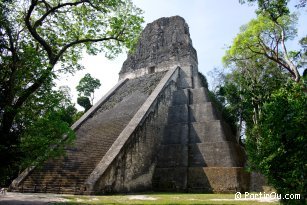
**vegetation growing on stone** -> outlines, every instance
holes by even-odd
[[[84,77],[80,79],[79,83],[76,88],[76,89],[78,92],[78,94],[77,103],[85,109],[85,113],[93,104],[95,90],[99,88],[101,85],[99,79],[93,78],[88,72]]]
[[[198,75],[199,73],[200,80],[203,86],[208,89],[208,96],[210,100],[215,106],[218,111],[222,114],[224,120],[229,124],[234,135],[237,135],[239,125],[237,123],[237,116],[235,110],[231,107],[226,105],[225,97],[224,94],[223,94],[219,92],[224,92],[220,90],[217,92],[215,92],[209,89],[208,83],[206,78],[203,74],[199,72]],[[240,141],[240,139],[237,140]]]

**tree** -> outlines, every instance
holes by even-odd
[[[302,84],[296,84],[290,83],[287,86],[275,91],[263,106],[263,110],[258,125],[253,128],[246,143],[250,164],[254,170],[258,170],[267,177],[269,183],[275,187],[280,194],[298,193],[301,197],[301,201],[297,200],[286,200],[285,203],[290,204],[305,204],[307,187],[306,178],[307,168],[306,164],[307,160],[307,140],[306,136],[307,126],[307,115],[306,110],[307,96],[303,89]]]
[[[307,36],[306,36],[302,38],[299,42],[302,47],[301,51],[297,55],[299,59],[297,60],[298,62],[298,66],[306,70],[303,71],[306,72],[307,70],[307,65],[306,67],[307,63]]]
[[[233,69],[223,87],[226,100],[233,106],[239,105],[240,111],[247,127],[245,132],[248,157],[248,165],[251,170],[260,172],[267,177],[270,185],[274,186],[280,194],[293,193],[301,193],[302,201],[284,200],[282,202],[288,204],[300,203],[305,205],[306,189],[306,138],[306,114],[306,83],[304,78],[300,79],[298,71],[304,64],[304,50],[292,52],[287,50],[285,42],[296,36],[295,22],[297,18],[290,14],[287,5],[288,1],[280,0],[258,0],[257,19],[253,20],[243,27],[223,59],[227,66]],[[295,80],[288,81],[289,76]],[[304,39],[301,44],[304,48]],[[248,0],[249,3],[256,0]]]
[[[246,3],[247,2],[252,3],[256,1],[257,1],[258,6],[258,10],[255,12],[258,14],[264,14],[264,13],[268,14],[271,20],[276,21],[277,21],[278,18],[282,16],[287,15],[290,13],[289,9],[287,6],[289,0],[238,0],[242,3]],[[304,1],[306,0],[302,0],[302,2]]]
[[[93,78],[88,72],[79,82],[79,83],[76,88],[79,93],[78,94],[79,97],[83,96],[84,97],[89,97],[91,101],[90,102],[93,106],[94,94],[95,89],[98,89],[101,85],[99,79]]]
[[[44,159],[58,156],[63,153],[64,145],[70,143],[74,137],[74,134],[70,128],[70,126],[73,122],[73,118],[75,114],[76,110],[70,100],[62,91],[54,90],[52,82],[48,84],[45,82],[43,87],[39,88],[37,92],[25,103],[23,109],[16,115],[15,120],[13,133],[19,137],[14,138],[12,137],[5,141],[1,141],[1,151],[7,155],[1,156],[0,178],[0,182],[3,186],[11,181],[16,175],[19,172],[30,165],[39,165]],[[5,152],[5,146],[10,148]],[[67,136],[64,141],[63,135]],[[5,158],[8,154],[10,158]]]
[[[72,142],[75,137],[75,133],[69,128],[72,123],[72,118],[73,116],[70,109],[66,110],[64,108],[60,108],[60,109],[49,111],[29,125],[26,130],[22,133],[20,145],[21,152],[22,154],[21,159],[22,159],[19,165],[19,170],[22,170],[30,166],[39,165],[48,159],[60,156],[64,154],[64,149],[68,144]]]
[[[296,35],[295,22],[296,24],[297,19],[295,15],[286,15],[279,17],[277,21],[273,21],[265,15],[260,14],[257,18],[252,20],[246,25],[241,28],[241,31],[234,40],[232,45],[227,52],[225,61],[230,60],[234,61],[238,61],[251,58],[257,58],[264,57],[269,60],[275,63],[279,66],[287,71],[297,83],[300,79],[300,76],[297,65],[294,64],[292,57],[286,47],[285,42],[288,40],[292,40]]]
[[[84,47],[91,54],[95,54],[100,51],[106,51],[109,58],[120,52],[124,46],[130,48],[135,40],[141,28],[140,24],[143,18],[139,17],[141,11],[133,6],[129,0],[123,1],[119,0],[101,1],[82,0],[78,1],[55,1],[57,0],[43,1],[35,0],[22,2],[13,0],[11,1],[6,1],[1,5],[6,9],[2,9],[1,18],[2,23],[1,33],[3,41],[1,57],[2,77],[1,81],[2,87],[1,94],[4,98],[1,108],[2,114],[0,131],[2,135],[7,135],[13,124],[14,119],[18,111],[29,97],[39,89],[47,78],[54,78],[57,72],[73,72],[81,68],[77,60],[81,58],[81,52]],[[58,62],[63,67],[59,70],[55,70],[55,66]]]
[[[85,112],[91,108],[92,106],[92,105],[88,97],[80,96],[82,97],[78,97],[77,99],[77,103],[84,108],[84,112]]]
[[[257,13],[265,12],[269,12],[268,11],[274,15],[274,13],[279,16],[282,15],[286,15],[290,12],[288,7],[287,6],[290,0],[239,0],[240,3],[247,3],[245,2],[252,3],[257,2],[258,6],[259,9],[258,9]],[[305,7],[307,3],[307,0],[299,0],[299,1],[295,6],[295,7],[300,8]]]
[[[225,66],[231,67],[231,72],[224,75],[224,78],[218,86],[215,93],[218,97],[224,101],[224,105],[236,119],[238,129],[237,134],[238,139],[245,137],[244,130],[251,128],[258,123],[260,115],[262,111],[262,107],[266,100],[270,98],[271,93],[287,82],[287,77],[275,63],[267,60],[264,56],[256,56],[248,59],[236,60],[229,58],[226,53],[224,59]]]
[[[300,3],[296,5],[297,8],[304,7],[306,7],[307,3],[307,0],[301,0],[298,2]]]
[[[141,30],[141,24],[144,19],[140,16],[142,11],[134,6],[130,0],[109,0],[105,1],[93,0],[4,0],[0,2],[0,110],[0,148],[1,164],[0,170],[6,169],[19,160],[21,136],[26,129],[24,121],[30,122],[35,112],[42,116],[48,113],[33,109],[29,106],[35,98],[43,99],[46,91],[55,86],[51,82],[61,73],[72,73],[83,68],[78,63],[84,49],[90,54],[96,54],[101,51],[105,52],[107,57],[114,57],[125,48],[132,48]],[[27,116],[23,114],[29,112],[33,114]],[[48,105],[42,103],[43,107]]]

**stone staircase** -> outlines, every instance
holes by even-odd
[[[100,106],[98,110],[79,127],[76,131],[76,139],[73,145],[67,147],[65,156],[58,159],[49,160],[42,165],[42,167],[37,167],[28,174],[15,191],[26,192],[43,192],[54,193],[81,194],[86,191],[84,183],[89,176],[125,127],[150,94],[165,73],[157,73],[149,76],[133,79],[126,82],[107,102]]]
[[[169,114],[168,123],[163,138],[162,145],[159,152],[157,166],[153,178],[153,186],[156,191],[202,192],[227,192],[240,191],[245,185],[247,189],[248,184],[241,184],[246,182],[243,170],[245,159],[245,155],[244,151],[236,141],[234,136],[230,128],[222,119],[221,115],[210,101],[208,97],[207,90],[203,87],[191,88],[180,89],[174,92],[172,105],[169,109]]]
[[[83,183],[93,170],[102,157],[108,150],[129,120],[131,116],[127,116],[111,120],[107,123],[97,125],[97,129],[94,127],[88,128],[95,131],[89,134],[88,131],[81,129],[77,131],[77,135],[82,135],[83,137],[77,140],[74,146],[66,149],[66,156],[56,160],[50,160],[43,165],[42,169],[36,168],[22,184],[22,192],[45,192],[68,193],[75,194],[84,191]]]

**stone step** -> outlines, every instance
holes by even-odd
[[[200,122],[216,120],[220,120],[221,118],[221,114],[216,110],[211,102],[207,102],[203,103],[187,105],[180,105],[170,106],[168,110],[168,125],[180,123],[196,122]]]
[[[18,191],[24,193],[46,193],[63,194],[76,194],[80,195],[84,193],[84,186],[76,187],[71,187],[51,186],[22,186],[24,187],[20,187]]]
[[[65,182],[69,180],[72,184],[82,182],[89,176],[87,175],[81,175],[83,174],[77,175],[78,174],[72,175],[63,175],[54,173],[53,175],[43,175],[37,176],[33,175],[23,182],[24,184],[31,183],[41,184],[41,182],[48,182],[53,183],[61,181]]]
[[[243,167],[245,162],[245,155],[244,151],[242,147],[236,143],[227,141],[223,141],[219,142],[199,143],[193,144],[189,144],[189,167]]]
[[[84,185],[84,181],[72,180],[67,179],[66,181],[54,181],[56,180],[50,181],[27,181],[22,183],[22,186],[27,187],[32,187],[36,186],[49,187],[49,186],[53,187],[57,187],[62,186],[60,187],[82,186]]]
[[[108,131],[103,133],[104,135],[104,140],[90,136],[85,137],[88,139],[77,140],[77,145],[78,149],[72,147],[69,149],[67,151],[66,157],[47,163],[43,170],[34,170],[32,174],[24,181],[28,181],[31,184],[35,183],[44,186],[47,184],[56,184],[61,183],[62,186],[71,186],[77,182],[84,182],[85,180],[90,174],[115,140],[122,129],[123,126],[117,126],[116,123],[127,123],[126,120],[118,120],[117,122],[116,119],[112,122],[116,121],[116,122],[115,126],[110,127],[113,129],[108,129]]]
[[[162,144],[187,144],[189,140],[188,138],[189,130],[189,124],[187,123],[179,123],[175,124],[171,124],[165,127],[165,130],[163,136]]]
[[[208,90],[206,88],[202,87],[199,88],[189,89],[190,95],[189,100],[189,104],[196,104],[210,102],[210,100],[208,96]]]
[[[244,151],[242,147],[236,143],[228,141],[222,141],[218,142],[200,143],[180,144],[169,144],[161,145],[159,150],[158,155],[157,167],[179,167],[183,166],[198,167],[243,167],[245,160],[245,155]]]
[[[158,158],[156,167],[158,168],[160,167],[164,168],[169,167],[179,167],[188,166],[188,145],[186,144],[171,144],[169,145],[161,145],[157,155],[158,155],[157,158]]]
[[[73,178],[80,177],[78,178],[85,177],[86,177],[89,172],[86,172],[88,173],[78,171],[72,172],[68,172],[66,171],[62,172],[61,170],[57,171],[57,170],[53,172],[47,172],[43,174],[40,172],[33,173],[29,179],[40,179],[47,178],[58,177],[65,176],[65,178]]]
[[[193,104],[189,105],[189,118],[190,122],[202,122],[206,121],[219,120],[221,119],[221,115],[215,108],[211,102],[207,102],[205,103]]]
[[[181,90],[174,91],[173,94],[172,104],[173,106],[180,105],[185,105],[189,104],[189,98],[190,94],[189,89],[179,89]]]
[[[173,92],[173,96],[172,105],[174,106],[178,105],[191,104],[198,104],[203,103],[210,102],[210,100],[208,96],[208,91],[206,88],[202,87],[198,88],[191,89],[180,89],[176,91]]]
[[[167,122],[169,126],[171,124],[184,123],[188,123],[188,106],[186,105],[178,105],[176,106],[170,106],[168,112],[168,118]]]
[[[211,142],[224,141],[228,141],[237,142],[228,124],[222,121],[218,120],[211,120],[213,121],[208,121],[188,123],[182,123],[170,124],[166,126],[164,131],[162,143],[163,145],[168,144],[181,144],[196,143]]]
[[[156,191],[160,191],[179,192],[184,192],[186,191],[187,179],[187,174],[188,168],[186,167],[175,167],[171,168],[156,168],[154,172],[152,182],[153,190]]]
[[[193,78],[191,77],[180,77],[177,82],[178,88],[181,89],[179,88],[183,89],[188,88],[193,88]]]
[[[220,141],[229,141],[236,142],[235,136],[233,134],[228,124],[222,121],[218,120],[213,120],[211,121],[207,121],[190,123],[189,132],[189,142],[192,143],[217,142]]]
[[[214,193],[230,193],[243,192],[248,191],[249,183],[249,174],[245,171],[243,167],[188,167],[188,181],[187,185],[188,189],[188,192]]]

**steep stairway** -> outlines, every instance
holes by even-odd
[[[153,186],[156,191],[202,192],[230,192],[238,190],[242,187],[241,181],[243,170],[245,159],[245,155],[244,151],[236,141],[234,136],[229,126],[223,120],[221,115],[210,101],[208,97],[207,89],[203,87],[197,87],[195,88],[188,88],[180,89],[174,92],[172,105],[169,109],[169,114],[168,123],[163,138],[162,145],[159,152],[157,164],[153,179]],[[222,186],[223,182],[226,185]]]
[[[108,101],[100,106],[98,110],[79,127],[76,131],[76,139],[73,145],[66,148],[66,153],[63,157],[45,162],[42,166],[36,168],[19,184],[18,191],[25,192],[42,192],[55,193],[82,194],[85,190],[84,182],[91,173],[102,158],[137,111],[145,101],[165,73],[161,72],[138,78],[129,80],[118,90],[112,95]]]

